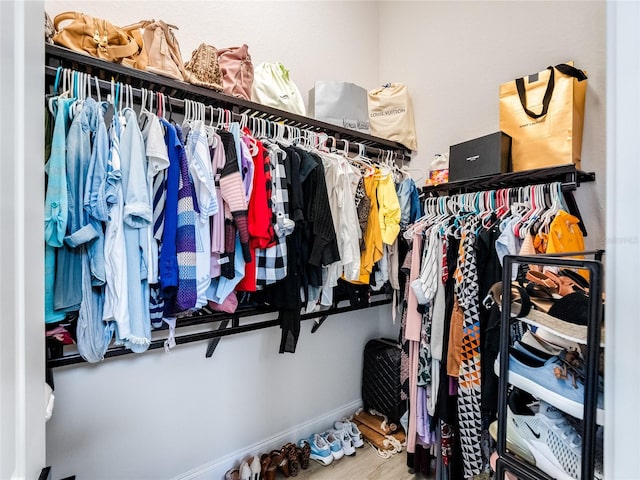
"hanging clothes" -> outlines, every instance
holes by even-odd
[[[50,154],[45,165],[45,171],[47,175],[47,183],[45,199],[45,323],[53,323],[65,319],[65,311],[54,311],[54,295],[56,268],[56,261],[58,249],[64,245],[64,238],[66,234],[68,217],[68,207],[66,161],[66,136],[71,123],[69,108],[74,99],[58,97],[50,99],[50,104],[55,106],[55,120],[52,134]]]

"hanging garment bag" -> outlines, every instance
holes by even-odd
[[[580,169],[587,77],[585,72],[574,67],[571,61],[522,78],[517,79],[500,85],[500,130],[512,137],[512,171],[521,171],[562,165],[574,163]]]

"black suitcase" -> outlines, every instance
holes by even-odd
[[[361,391],[364,408],[368,410],[372,409],[387,416],[390,422],[398,423],[407,408],[407,401],[401,399],[401,347],[397,342],[390,339],[381,338],[368,341],[364,350],[362,382],[362,387]]]

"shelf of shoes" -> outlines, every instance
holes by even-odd
[[[501,334],[499,359],[508,359],[497,362],[496,369],[499,374],[499,390],[496,475],[501,480],[506,471],[522,479],[538,480],[547,478],[589,480],[601,478],[601,470],[595,468],[596,431],[603,418],[602,383],[599,377],[599,368],[603,314],[603,265],[600,260],[602,252],[582,252],[583,255],[595,254],[596,260],[574,258],[576,253],[561,255],[505,256],[503,266]],[[574,317],[556,318],[545,312],[536,310],[525,298],[516,298],[520,291],[511,287],[511,273],[516,265],[534,265],[546,267],[559,267],[588,272],[589,286],[585,304],[572,310]],[[584,365],[577,364],[577,353],[572,356],[565,353],[537,359],[521,342],[512,344],[510,323],[524,319],[529,325],[537,325],[540,331],[549,331],[554,324],[558,329],[554,334],[561,338],[584,344]],[[538,412],[521,405],[514,398],[514,386],[540,399]],[[570,423],[566,414],[583,420],[582,439]],[[575,322],[583,324],[584,330],[576,329]],[[533,455],[535,466],[530,462]],[[566,321],[567,329],[561,326]]]

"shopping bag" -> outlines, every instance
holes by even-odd
[[[569,164],[574,163],[579,170],[580,165],[587,81],[586,72],[573,67],[573,62],[567,62],[523,78],[517,79],[500,85],[500,130],[512,137],[512,171],[521,171]]]
[[[353,83],[338,81],[316,81],[314,87],[309,93],[309,113],[313,118],[336,125],[366,133],[370,133],[368,104],[367,93],[366,89]]]
[[[291,78],[289,70],[282,64],[278,62],[263,62],[254,69],[254,78],[252,88],[252,101],[257,102],[270,107],[276,108],[300,115],[306,116],[306,109],[301,94],[298,88]]]
[[[417,140],[411,99],[406,85],[398,83],[390,83],[378,89],[368,92],[368,104],[371,134],[379,137],[398,142],[413,151],[417,151]]]

